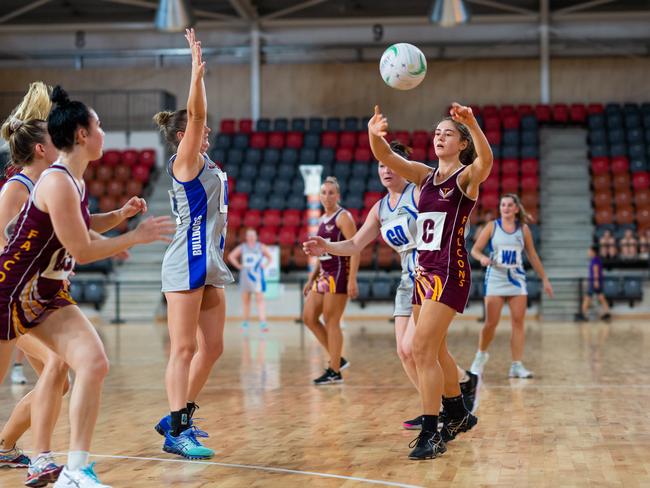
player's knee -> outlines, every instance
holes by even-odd
[[[83,368],[84,374],[100,382],[106,377],[109,371],[110,366],[109,361],[104,351],[97,351]]]
[[[412,345],[412,357],[415,363],[419,366],[426,365],[433,362],[435,358],[432,357],[432,353],[431,348],[426,345],[422,340]]]
[[[171,346],[172,347],[171,355],[177,360],[189,364],[193,357],[196,352],[196,344],[193,342],[185,342]]]
[[[211,362],[216,362],[222,354],[224,349],[223,342],[224,341],[220,340],[208,345],[202,350],[200,352],[208,358]]]

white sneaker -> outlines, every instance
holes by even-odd
[[[509,378],[522,378],[526,379],[533,378],[533,373],[525,368],[522,363],[523,362],[518,361],[512,363],[509,373]]]
[[[475,357],[471,366],[470,371],[475,374],[481,376],[483,372],[485,365],[489,359],[489,353],[482,351],[477,351]]]
[[[17,385],[23,385],[27,383],[27,379],[24,374],[23,365],[21,364],[15,364],[12,369],[11,374],[11,380],[12,384]]]
[[[95,462],[89,465],[76,471],[69,470],[67,466],[62,470],[57,481],[54,485],[54,488],[112,488],[108,485],[105,485],[100,482],[94,471]]]

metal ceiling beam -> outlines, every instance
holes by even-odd
[[[39,7],[53,0],[37,0],[6,14],[0,18],[0,24],[1,24]]]
[[[109,3],[113,3],[126,5],[139,7],[151,10],[158,10],[158,2],[156,2],[145,0],[100,0]],[[192,8],[192,11],[197,18],[203,18],[215,20],[236,20],[236,17],[230,15],[207,11],[205,10]]]
[[[250,0],[229,0],[229,2],[241,18],[247,21],[252,22],[258,18],[258,13],[256,9],[253,5]]]
[[[490,7],[500,10],[515,13],[526,15],[532,15],[530,14],[538,15],[537,11],[516,6],[494,0],[466,0],[468,3]]]
[[[567,14],[579,11],[587,10],[600,5],[611,3],[618,0],[592,0],[575,5],[559,9],[554,12],[554,16],[558,17]]]
[[[317,5],[325,2],[330,0],[308,0],[293,6],[283,9],[261,17],[261,20],[269,20],[287,16],[288,15]]]

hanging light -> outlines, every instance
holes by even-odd
[[[160,0],[155,19],[155,25],[158,30],[165,32],[181,32],[194,24],[194,20],[191,9],[186,0]]]
[[[470,17],[468,9],[463,0],[434,0],[429,16],[432,23],[438,24],[444,27],[450,27],[468,22]]]

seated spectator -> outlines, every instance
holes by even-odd
[[[610,230],[606,230],[602,236],[599,241],[599,251],[601,257],[607,259],[614,259],[618,256],[618,251],[615,239]]]
[[[619,244],[621,251],[620,257],[625,260],[636,259],[638,258],[638,242],[631,229],[626,229],[623,238],[620,239]]]
[[[639,259],[646,260],[650,258],[650,228],[646,228],[644,232],[640,235],[639,240]]]

